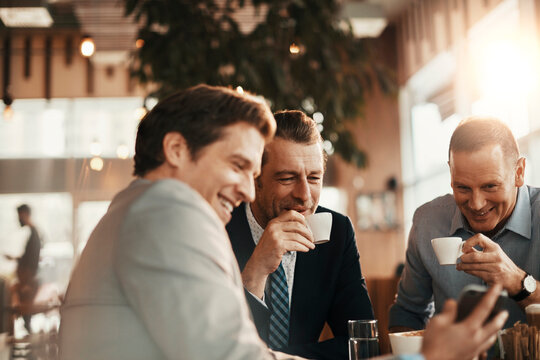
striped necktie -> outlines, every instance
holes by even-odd
[[[269,346],[274,350],[279,350],[287,347],[289,338],[289,298],[287,281],[282,264],[280,264],[276,271],[269,276],[270,280],[270,301],[269,306],[271,311],[269,325]]]

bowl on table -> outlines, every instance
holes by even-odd
[[[395,333],[390,333],[389,337],[392,350],[392,354],[396,355],[407,354],[419,353],[422,345],[423,335],[424,330],[417,330],[415,331],[411,331]]]

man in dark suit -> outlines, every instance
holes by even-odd
[[[242,279],[250,307],[260,336],[272,348],[292,354],[318,359],[347,359],[347,320],[352,319],[373,319],[373,310],[361,271],[354,233],[350,220],[345,216],[318,205],[322,185],[326,159],[322,147],[322,140],[314,120],[299,111],[283,111],[275,114],[277,128],[275,140],[265,146],[262,162],[261,174],[255,183],[256,197],[254,203],[242,205],[234,211],[227,228],[233,249],[242,271]],[[332,214],[333,223],[329,242],[314,246],[312,232],[308,229],[305,217],[316,212],[328,212]],[[322,342],[317,342],[326,321],[329,325],[335,338]],[[278,288],[287,294],[277,301]],[[282,285],[277,285],[281,273]]]

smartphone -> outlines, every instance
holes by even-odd
[[[465,319],[473,310],[480,301],[489,288],[485,286],[474,284],[469,284],[462,289],[458,301],[457,317],[456,322],[459,322]],[[494,317],[501,311],[505,309],[507,300],[509,302],[507,293],[504,289],[499,296],[489,316],[485,322],[489,322]]]

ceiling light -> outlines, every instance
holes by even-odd
[[[348,2],[343,5],[341,16],[344,18],[349,19],[354,36],[358,38],[371,37],[375,38],[379,36],[386,27],[388,23],[381,5],[363,2]]]
[[[4,120],[6,121],[10,121],[13,117],[13,110],[11,106],[13,102],[13,99],[10,94],[6,92],[3,98],[2,99],[5,106],[3,113]]]
[[[49,27],[53,24],[53,20],[47,9],[44,7],[7,7],[5,8],[0,8],[0,18],[6,27]]]

